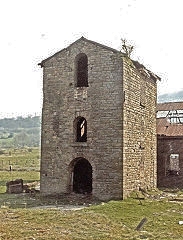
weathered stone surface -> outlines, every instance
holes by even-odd
[[[17,180],[7,182],[6,185],[6,192],[11,194],[14,193],[19,194],[17,193],[22,193],[23,191],[23,180],[21,179],[15,179]]]
[[[130,192],[140,188],[152,188],[156,186],[156,81],[149,75],[145,76],[144,72],[139,70],[129,58],[117,51],[82,38],[41,63],[43,70],[43,103],[42,126],[41,179],[40,189],[42,194],[68,193],[73,191],[73,181],[74,169],[79,159],[84,158],[91,164],[92,170],[92,195],[102,200],[115,199],[121,199],[127,197]],[[76,87],[76,72],[75,57],[81,53],[86,53],[88,60],[88,87]],[[74,120],[79,116],[84,117],[87,122],[87,142],[76,142],[74,124]]]

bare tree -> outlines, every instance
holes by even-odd
[[[121,39],[122,43],[122,49],[129,58],[134,48],[134,46],[127,44],[127,40],[125,39]]]

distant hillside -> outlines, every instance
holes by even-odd
[[[180,91],[171,93],[163,94],[158,96],[158,101],[159,103],[164,102],[176,102],[183,101],[183,90]]]
[[[40,116],[30,116],[23,118],[25,117],[19,116],[15,118],[6,118],[0,119],[0,128],[7,128],[11,129],[20,128],[29,128],[40,127]]]
[[[26,117],[18,116],[20,117],[12,118],[8,118],[0,119],[0,148],[13,148],[13,147],[17,148],[26,147],[38,147],[40,144],[40,131],[41,123],[40,116],[30,116]]]

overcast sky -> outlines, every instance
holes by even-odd
[[[177,0],[91,0],[25,0],[2,0],[0,3],[0,21],[1,25],[0,50],[0,77],[1,81],[0,96],[0,112],[1,116],[10,113],[22,114],[40,112],[42,101],[42,70],[37,64],[49,56],[67,46],[82,36],[94,41],[104,44],[119,50],[121,49],[121,38],[126,39],[135,47],[132,58],[139,61],[156,74],[161,77],[162,81],[158,86],[158,94],[177,91],[183,89],[182,78],[183,38],[182,30],[183,16],[183,0]]]

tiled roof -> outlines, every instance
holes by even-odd
[[[157,119],[157,133],[158,135],[171,136],[183,136],[183,124],[177,123],[170,123],[167,118],[161,118]]]
[[[183,110],[183,102],[170,102],[166,103],[158,103],[157,106],[157,111],[164,111],[179,110]]]

